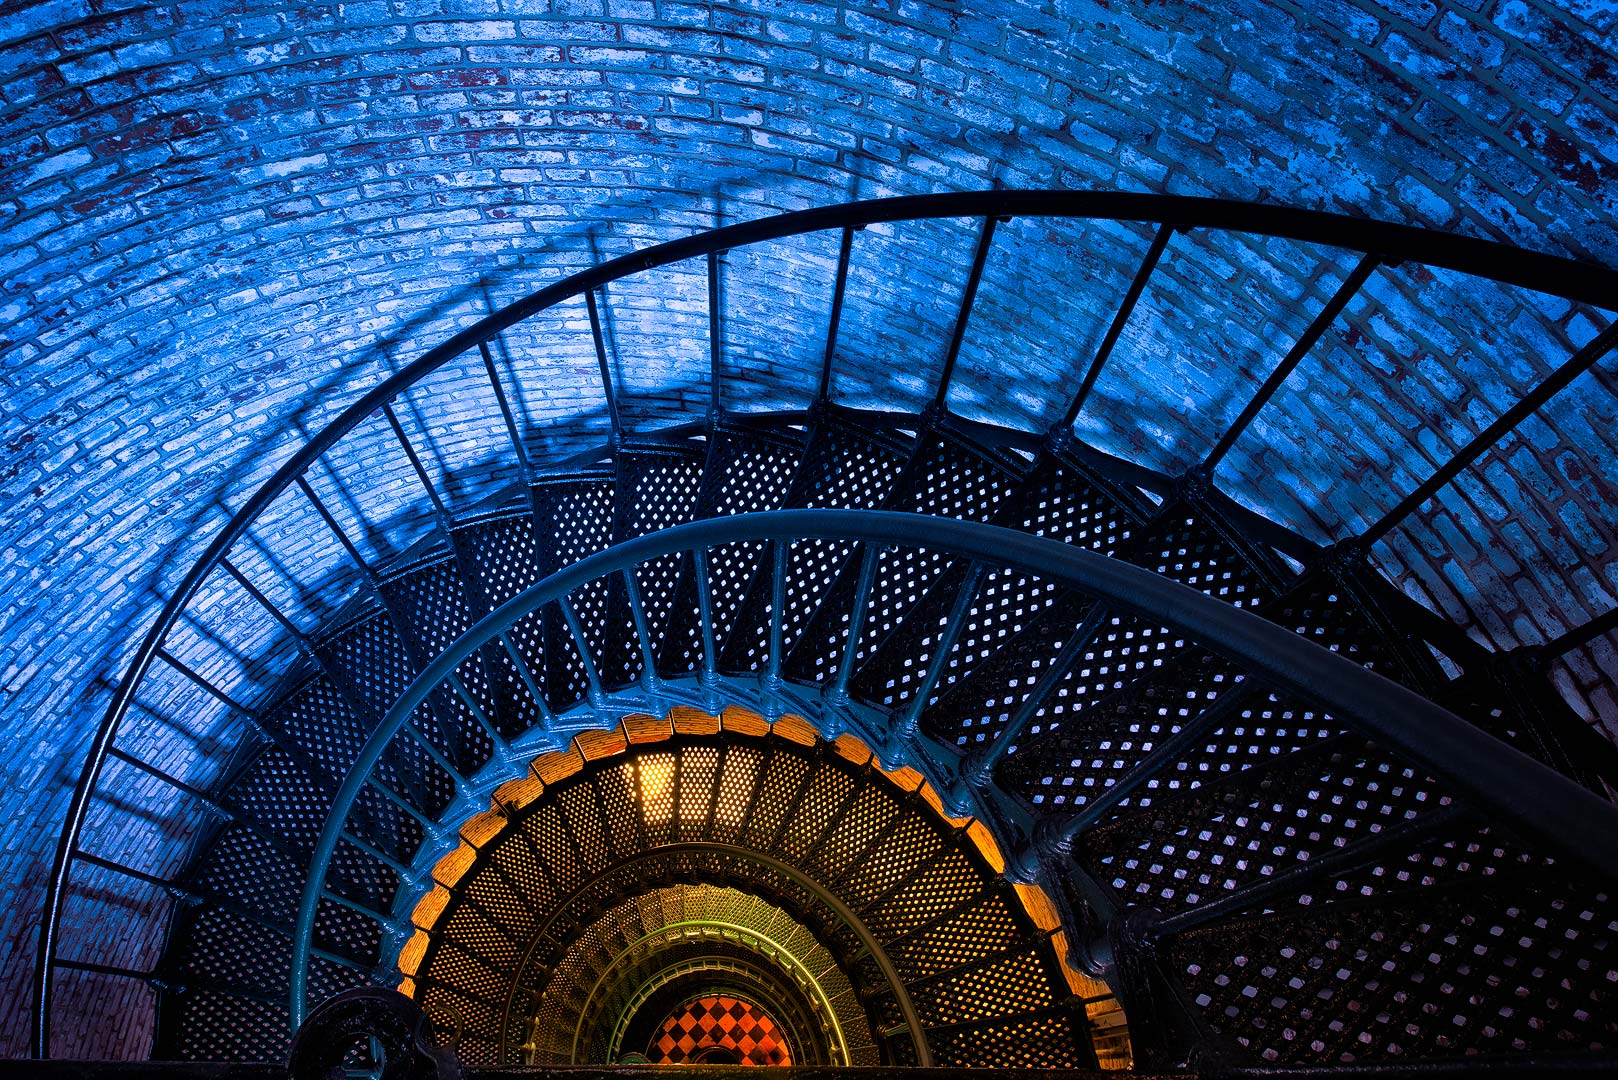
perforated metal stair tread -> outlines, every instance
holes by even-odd
[[[236,771],[223,801],[244,820],[220,828],[186,873],[205,903],[179,924],[164,977],[177,980],[161,1045],[195,1059],[234,1053],[231,1028],[209,1026],[215,1010],[256,1054],[284,1046],[286,980],[262,980],[253,969],[284,964],[294,896],[331,793],[361,741],[421,667],[484,613],[550,573],[621,541],[693,520],[795,507],[883,508],[997,524],[1108,554],[1260,614],[1305,637],[1429,693],[1461,693],[1444,664],[1466,649],[1397,630],[1397,603],[1348,563],[1297,575],[1207,500],[1171,499],[1159,509],[1056,445],[1021,463],[940,428],[863,432],[835,408],[799,428],[724,423],[697,437],[625,446],[607,467],[546,476],[524,507],[485,512],[456,526],[454,549],[425,547],[383,580],[379,602],[356,602],[316,638],[319,659],[262,714],[274,740]],[[617,857],[693,839],[762,846],[845,894],[911,982],[935,1052],[959,1064],[1050,1063],[1072,1045],[1074,1016],[1049,999],[1005,994],[1060,977],[956,848],[921,834],[845,774],[777,753],[758,759],[746,784],[729,777],[737,744],[712,736],[676,740],[675,785],[647,803],[642,781],[605,769],[535,814],[532,832],[489,857],[490,872],[445,913],[452,943],[426,956],[418,977],[424,1002],[454,1007],[468,1024],[467,1061],[486,1062],[524,1036],[503,1026],[502,974],[537,931],[536,917]],[[802,540],[785,543],[784,610],[775,613],[772,544],[736,543],[705,552],[713,656],[705,649],[696,562],[682,554],[635,569],[638,607],[622,578],[591,583],[529,617],[458,669],[471,704],[439,691],[387,751],[338,847],[316,922],[314,994],[358,983],[391,949],[371,912],[389,912],[428,829],[495,749],[473,706],[510,739],[602,693],[637,685],[648,649],[660,679],[689,679],[709,665],[731,679],[776,669],[791,684],[822,685],[842,666],[863,549],[853,542]],[[963,752],[990,746],[1036,687],[1048,696],[996,776],[1035,815],[1071,815],[1234,686],[1235,668],[1176,634],[1132,616],[1109,616],[1067,669],[1051,665],[1092,609],[1088,600],[1026,574],[996,568],[982,576],[919,717],[924,735]],[[1438,790],[1385,755],[1355,747],[1309,703],[1260,694],[1236,717],[1185,747],[1074,845],[1075,856],[1115,897],[1176,912],[1217,899],[1437,802]],[[856,703],[887,713],[910,706],[967,576],[964,562],[912,549],[881,555],[847,687]],[[1275,1042],[1239,988],[1208,982],[1214,937],[1198,930],[1165,945],[1207,1010],[1238,1009],[1250,1046],[1299,1063],[1369,1045],[1306,1025]],[[1351,908],[1288,897],[1246,915],[1328,943]],[[1363,874],[1435,876],[1452,837],[1388,852]],[[1492,875],[1489,911],[1546,900],[1528,881]],[[1377,905],[1396,894],[1348,873],[1323,886]],[[900,1022],[892,994],[876,990],[865,1003],[883,1031]],[[822,926],[827,971],[859,947]],[[232,948],[213,950],[217,927],[254,911]],[[902,1063],[908,1050],[876,1036],[861,1052]],[[1497,704],[1480,721],[1514,733],[1526,723]],[[780,881],[780,896],[810,911],[817,901]],[[578,923],[601,902],[575,899],[565,917]],[[868,958],[847,964],[853,981],[873,979]],[[698,828],[681,824],[685,804],[704,807]],[[1404,1044],[1371,1036],[1378,1053],[1404,1053]],[[1568,901],[1592,919],[1605,900]],[[1405,1005],[1384,995],[1377,1007],[1402,1016]],[[587,988],[572,984],[559,1000],[581,1002]],[[853,982],[838,997],[860,1001]]]

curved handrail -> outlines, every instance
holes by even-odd
[[[533,612],[589,582],[663,556],[744,541],[820,539],[917,546],[1023,571],[1089,595],[1109,610],[1141,616],[1173,628],[1234,661],[1268,685],[1315,702],[1336,719],[1431,772],[1474,808],[1490,808],[1516,828],[1611,880],[1618,880],[1618,808],[1416,693],[1268,620],[1140,567],[1051,539],[975,522],[883,511],[839,510],[782,510],[697,521],[627,541],[573,564],[523,591],[475,624],[424,668],[371,734],[344,779],[326,819],[312,857],[294,933],[290,1001],[294,1025],[302,1015],[314,918],[328,863],[353,805],[386,747],[415,709],[469,657]]]
[[[1151,222],[1185,228],[1211,228],[1278,237],[1372,253],[1387,261],[1411,260],[1604,307],[1618,294],[1618,271],[1586,262],[1519,249],[1500,242],[1436,232],[1416,227],[1316,211],[1210,198],[1113,192],[992,191],[894,197],[792,212],[699,233],[619,257],[564,278],[501,309],[431,349],[365,394],[301,447],[232,516],[180,582],[137,649],[95,733],[69,803],[46,888],[35,963],[32,1056],[43,1057],[48,1050],[54,955],[60,926],[62,898],[93,793],[121,723],[170,630],[205,579],[268,506],[361,421],[450,360],[495,338],[500,332],[556,304],[638,272],[739,247],[800,234],[899,221],[963,217],[1054,217]]]

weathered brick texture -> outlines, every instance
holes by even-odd
[[[640,0],[400,0],[293,6],[255,0],[127,6],[100,0],[41,0],[0,10],[0,724],[0,840],[9,857],[0,900],[0,1054],[25,1050],[35,919],[62,809],[113,684],[161,603],[221,523],[303,440],[389,371],[484,312],[593,261],[724,222],[846,199],[1005,185],[1207,194],[1343,210],[1618,263],[1618,17],[1609,6],[1532,0],[1121,5],[930,0],[755,0],[719,5]],[[1609,314],[1407,267],[1382,269],[1222,463],[1216,480],[1242,500],[1320,540],[1352,537],[1608,322]],[[1546,641],[1618,598],[1615,363],[1608,359],[1373,552],[1393,580],[1494,647]],[[1355,261],[1349,253],[1197,233],[1177,237],[1077,428],[1106,449],[1175,473],[1196,464]],[[1151,235],[1145,227],[1012,222],[1000,230],[949,403],[963,414],[1044,431],[1059,417]],[[915,407],[928,401],[972,250],[975,222],[871,230],[858,236],[834,392],[849,403]],[[801,407],[814,391],[838,238],[820,235],[726,256],[725,400],[737,408]],[[698,264],[608,290],[606,308],[628,423],[648,426],[707,407],[706,277]],[[599,442],[608,423],[582,306],[572,304],[509,334],[497,358],[535,461]],[[398,412],[434,483],[456,508],[470,507],[513,477],[495,401],[473,356],[413,390]],[[396,554],[431,527],[425,495],[384,418],[374,417],[316,470],[312,483],[368,560]],[[293,492],[236,549],[237,564],[303,628],[318,626],[353,583],[342,549]],[[156,674],[128,747],[199,786],[220,775],[242,731],[217,702],[172,673]],[[210,626],[233,625],[230,649],[200,624],[177,633],[174,651],[246,702],[278,671],[277,629],[236,584],[216,573],[206,587]],[[117,805],[97,808],[86,846],[154,873],[175,867],[197,822],[195,806],[131,776]],[[84,1055],[142,1055],[149,992],[132,980],[75,974],[60,999],[58,1027]],[[127,962],[149,963],[167,898],[90,880],[66,915],[73,934],[130,931]],[[1590,720],[1616,730],[1610,638],[1566,658],[1558,683]]]

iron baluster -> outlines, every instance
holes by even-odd
[[[344,829],[338,834],[340,838],[376,860],[394,872],[403,881],[412,878],[411,870],[397,859],[387,854],[377,846]],[[320,880],[323,884],[328,869],[329,863],[318,866],[311,864],[310,881]]]
[[[661,684],[656,671],[654,653],[641,594],[635,575],[635,568],[627,568],[620,572],[625,585],[628,603],[642,658],[643,669],[641,680],[643,687],[649,692],[656,692]]]
[[[704,687],[712,691],[718,684],[717,662],[710,581],[706,549],[698,547],[691,551],[694,564],[703,650],[702,669],[700,679]]]
[[[1312,349],[1382,262],[1378,256],[1368,253],[1359,262],[1278,365],[1270,374],[1233,423],[1227,428],[1201,465],[1202,471],[1211,476],[1225,455],[1269,400]]]
[[[833,681],[826,694],[827,700],[835,706],[846,706],[850,701],[847,687],[854,670],[870,594],[882,552],[880,547],[865,544],[849,619],[848,635],[842,658]]]
[[[219,802],[218,798],[175,777],[155,766],[114,747],[107,752],[109,758],[126,764],[177,790],[182,794],[202,804],[209,812],[226,819],[232,819],[236,816],[234,812]]]
[[[1018,710],[990,743],[963,763],[958,782],[960,786],[951,790],[952,809],[969,808],[972,804],[968,789],[986,789],[992,779],[994,769],[1033,722],[1053,691],[1076,661],[1084,656],[1113,615],[1098,604],[1093,604],[1048,667],[1045,677],[1039,679]]]
[[[81,849],[74,851],[74,861],[99,868],[155,887],[187,900],[200,900],[201,898],[170,879],[166,879],[90,853]]]
[[[1258,690],[1252,679],[1244,679],[1226,688],[1213,703],[1156,746],[1112,786],[1107,787],[1066,820],[1057,817],[1045,818],[1040,827],[1042,846],[1055,853],[1067,854],[1078,837],[1095,825],[1124,799],[1174,761],[1199,740],[1242,714]]]
[[[995,229],[997,218],[985,217],[980,228],[972,263],[950,339],[944,358],[938,387],[931,407],[939,413],[946,413],[948,390],[986,262]]]
[[[1618,320],[1600,333],[1457,453],[1360,536],[1357,541],[1368,549],[1427,501],[1548,401],[1596,363],[1618,343]]]
[[[57,957],[54,962],[56,967],[88,973],[145,981],[151,980],[156,973],[152,971],[139,971],[124,967],[63,958]]]
[[[968,613],[986,573],[986,568],[981,562],[973,561],[969,566],[942,629],[938,631],[926,670],[910,701],[897,721],[890,729],[888,742],[885,748],[886,763],[891,769],[908,763],[911,746],[923,711],[939,678],[947,665],[955,643],[966,624]]]
[[[553,731],[555,718],[528,665],[508,635],[502,634],[499,638],[521,681],[533,700],[540,714],[542,729],[548,734]]]
[[[328,888],[324,888],[321,894],[322,899],[346,908],[374,921],[386,931],[395,921],[392,916],[383,913]]]
[[[785,685],[780,675],[783,662],[786,588],[786,560],[789,544],[786,540],[776,540],[772,546],[772,568],[769,649],[767,672],[764,681],[764,688],[772,701]]]
[[[253,599],[277,621],[294,641],[302,654],[323,673],[350,712],[368,727],[374,727],[379,718],[366,700],[354,693],[345,674],[336,669],[302,632],[259,591],[244,574],[227,559],[222,558],[219,563],[249,594]],[[317,762],[299,747],[298,760],[330,792],[337,790],[338,782],[327,774],[323,766],[316,769]],[[379,781],[373,781],[372,786],[385,793],[432,832],[436,830],[436,824],[425,818],[416,808]],[[291,739],[274,738],[276,745],[287,753],[285,744]]]
[[[506,757],[509,753],[509,745],[475,697],[466,686],[459,673],[451,673],[446,679],[491,741],[497,757]]]
[[[825,350],[816,399],[816,404],[823,405],[829,402],[832,368],[836,343],[844,301],[855,226],[845,226],[842,230]]]
[[[1071,429],[1074,424],[1120,336],[1175,230],[1175,226],[1166,223],[1159,226],[1151,244],[1120,306],[1064,415],[1062,430]]]
[[[709,419],[711,425],[723,414],[722,385],[721,293],[718,251],[709,251],[706,260],[708,295],[708,325],[710,353],[710,398]]]
[[[1277,873],[1226,893],[1207,903],[1197,905],[1164,917],[1151,927],[1152,935],[1161,938],[1185,932],[1297,892],[1329,875],[1349,873],[1370,865],[1388,850],[1400,844],[1423,840],[1461,819],[1463,813],[1459,807],[1452,804],[1397,823],[1368,836],[1286,868]]]
[[[406,456],[412,469],[427,495],[432,506],[435,518],[448,543],[453,544],[451,524],[448,512],[418,455],[403,429],[393,405],[389,403],[383,406],[383,413],[396,439]]]
[[[1580,625],[1567,631],[1543,647],[1543,654],[1550,657],[1561,656],[1598,638],[1618,630],[1618,607],[1614,607]]]
[[[401,730],[419,744],[422,749],[451,779],[458,794],[464,797],[469,795],[472,789],[469,779],[464,776],[456,765],[420,728],[413,720],[407,720]]]
[[[600,708],[605,707],[606,699],[587,638],[570,599],[565,594],[556,600],[569,632],[574,639],[585,675],[588,688],[588,699],[593,707]]]
[[[616,446],[622,437],[621,421],[614,389],[600,315],[593,287],[584,291],[588,316],[608,413],[612,442]]]
[[[223,704],[230,710],[256,725],[258,716],[255,711],[244,706],[234,700],[227,694],[170,653],[165,646],[160,646],[155,653],[156,657],[185,677],[189,681]]]
[[[517,463],[520,481],[526,489],[532,487],[533,475],[531,466],[511,408],[487,341],[479,341],[478,346],[485,371],[495,395],[505,429]]]

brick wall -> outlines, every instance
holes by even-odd
[[[158,606],[218,526],[304,438],[398,364],[485,311],[594,260],[726,221],[854,198],[1007,184],[1212,194],[1366,213],[1617,262],[1618,60],[1606,6],[1512,0],[1140,5],[767,0],[717,5],[630,0],[403,0],[295,6],[247,1],[145,5],[49,0],[0,12],[0,596],[0,718],[7,736],[0,833],[10,859],[0,899],[0,1052],[23,1052],[34,918],[58,818],[111,685]],[[1600,326],[1607,315],[1396,269],[1380,273],[1225,461],[1217,479],[1239,497],[1324,540],[1357,532]],[[1544,639],[1614,602],[1613,379],[1609,360],[1375,552],[1399,584],[1499,646]],[[1086,438],[1173,471],[1195,463],[1352,262],[1341,254],[1195,234],[1180,238],[1079,425]],[[1016,223],[1002,228],[950,403],[962,412],[1042,430],[1056,419],[1149,238],[1143,229]],[[835,392],[849,402],[918,404],[927,400],[971,250],[974,222],[860,236]],[[727,259],[727,400],[739,407],[801,406],[814,388],[836,237],[809,237]],[[664,272],[693,286],[673,296],[628,285],[608,295],[627,418],[648,424],[706,404],[702,267]],[[594,358],[576,305],[509,336],[500,360],[536,459],[586,446],[606,429]],[[466,506],[510,477],[496,411],[476,365],[413,393],[399,414],[437,485]],[[385,424],[374,420],[323,467],[315,484],[369,559],[400,550],[427,527],[421,490]],[[315,624],[350,584],[339,547],[292,495],[239,554],[248,574],[305,627]],[[193,687],[176,684],[153,705],[180,720],[143,729],[146,745],[198,780],[220,769],[237,729]],[[161,870],[183,845],[191,820],[155,792],[119,812],[153,822],[166,844],[131,826],[98,830],[101,853]],[[1593,720],[1613,725],[1609,640],[1572,659],[1560,680]],[[132,983],[85,976],[64,1000],[62,1020],[117,1014]],[[244,697],[270,675],[197,636],[194,661]],[[162,914],[161,900],[107,895],[69,913],[78,928]],[[76,1052],[143,1053],[137,1025],[80,1025]],[[236,619],[253,608],[237,586],[219,583],[217,613]]]

